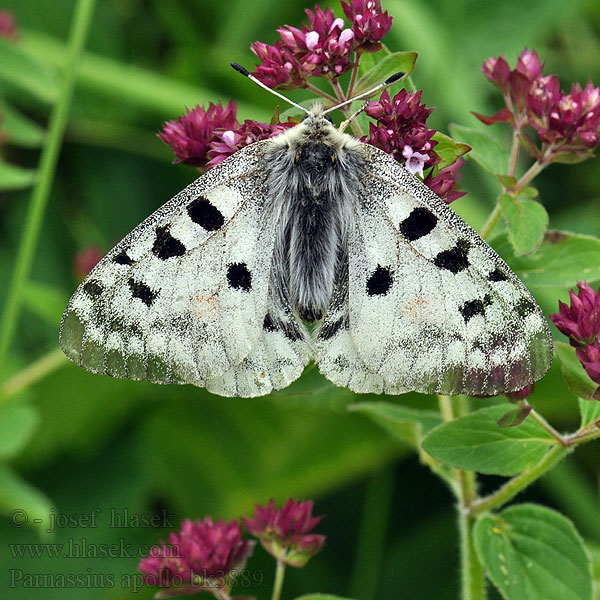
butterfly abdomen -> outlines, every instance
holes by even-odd
[[[267,169],[277,179],[272,188],[284,190],[278,197],[280,216],[276,246],[274,273],[285,280],[278,283],[280,288],[287,289],[290,302],[300,317],[310,322],[320,319],[329,306],[337,276],[347,268],[344,257],[348,234],[353,222],[353,205],[359,193],[359,173],[364,166],[361,154],[350,147],[359,142],[349,136],[340,133],[324,118],[316,116],[309,118],[289,136],[283,135]]]

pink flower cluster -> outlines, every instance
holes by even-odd
[[[436,131],[428,128],[426,122],[433,109],[421,104],[421,92],[412,93],[403,89],[391,99],[387,91],[383,92],[378,102],[371,102],[365,111],[367,115],[376,120],[376,123],[370,123],[369,137],[361,139],[383,150],[405,165],[412,174],[418,173],[422,178],[425,169],[431,169],[424,179],[425,184],[448,203],[466,194],[455,189],[455,178],[463,161],[458,161],[442,170],[434,177],[432,168],[441,162],[441,158],[434,150],[437,142],[432,139]]]
[[[392,23],[392,17],[382,10],[380,0],[349,0],[341,4],[346,16],[352,23],[350,28],[346,27],[343,18],[336,18],[328,6],[324,11],[316,4],[314,12],[306,8],[309,25],[303,25],[301,29],[287,25],[278,29],[281,40],[271,46],[258,41],[251,44],[251,49],[261,62],[256,68],[254,75],[269,87],[305,87],[307,78],[313,76],[336,77],[344,73],[354,66],[352,53],[372,52],[381,49],[380,41],[389,30]]]
[[[179,532],[169,534],[169,543],[153,547],[148,556],[141,561],[138,568],[144,575],[145,582],[149,585],[162,588],[155,597],[165,598],[183,594],[191,594],[208,591],[221,600],[227,598],[231,583],[238,571],[244,568],[247,559],[253,552],[256,542],[252,540],[245,541],[241,540],[241,526],[234,520],[227,523],[219,519],[215,524],[209,516],[202,521],[185,520]],[[258,538],[265,549],[280,561],[291,566],[301,567],[322,548],[326,536],[309,533],[323,517],[312,517],[313,501],[298,502],[290,498],[279,511],[272,498],[265,507],[256,504],[256,518],[243,518],[244,524],[249,533]]]
[[[551,320],[560,331],[569,337],[570,342],[576,349],[576,355],[593,381],[600,384],[600,290],[595,292],[588,283],[577,283],[579,291],[576,295],[573,291],[569,291],[570,299],[570,306],[559,301],[559,312],[549,316]]]
[[[15,20],[12,12],[7,10],[0,10],[0,36],[7,39],[11,41],[16,41],[18,38],[18,32]]]
[[[301,567],[315,554],[321,549],[325,541],[325,536],[309,533],[320,521],[323,517],[312,517],[313,501],[298,502],[291,499],[278,511],[275,502],[272,498],[265,508],[257,504],[255,508],[256,514],[254,519],[243,518],[244,525],[248,532],[256,536],[267,551],[276,558],[292,566]]]
[[[169,545],[164,543],[151,549],[149,556],[141,561],[139,569],[144,575],[146,584],[163,588],[160,598],[183,594],[195,594],[201,591],[213,591],[219,589],[228,589],[233,572],[243,568],[248,557],[252,554],[255,542],[241,540],[241,526],[234,520],[227,523],[220,519],[215,524],[210,517],[192,522],[187,518],[178,533],[169,533]]]
[[[516,68],[511,70],[506,60],[502,55],[497,58],[492,57],[483,63],[482,70],[486,77],[503,92],[507,106],[491,116],[475,115],[485,123],[507,122],[520,129],[528,124],[535,129],[543,145],[542,150],[537,150],[533,144],[526,144],[527,150],[537,159],[545,152],[549,161],[560,156],[564,160],[565,155],[578,155],[589,156],[591,150],[600,142],[600,132],[598,128],[600,117],[600,90],[589,81],[583,89],[578,82],[572,86],[570,93],[561,92],[557,75],[544,76],[542,72],[543,66],[536,52],[525,49],[519,57]]]
[[[197,106],[191,110],[187,109],[186,113],[174,121],[166,122],[158,136],[166,143],[171,146],[176,156],[175,162],[196,166],[202,168],[210,168],[238,150],[254,142],[280,134],[287,128],[294,126],[295,122],[278,123],[274,125],[248,120],[240,125],[237,119],[237,105],[232,100],[224,109],[220,103],[216,104],[209,103],[208,110],[201,106]]]

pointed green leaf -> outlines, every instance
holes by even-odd
[[[0,513],[8,516],[12,527],[22,527],[27,526],[36,528],[42,537],[47,537],[46,529],[50,527],[49,517],[52,506],[51,502],[43,493],[32,486],[23,479],[7,465],[0,463]]]
[[[505,233],[499,234],[490,240],[490,244],[506,261],[528,288],[544,287],[553,288],[572,288],[579,282],[584,280],[591,281],[600,279],[600,239],[590,236],[553,230],[548,230],[545,235],[541,246],[535,254],[519,257],[515,255]]]
[[[580,536],[571,521],[556,511],[535,504],[523,504],[510,507],[496,515],[484,515],[477,521],[473,532],[476,551],[487,572],[488,576],[506,600],[592,600],[592,579],[591,562]]]
[[[419,447],[422,436],[442,423],[441,415],[433,411],[413,409],[407,407],[386,402],[365,402],[349,405],[348,410],[359,412],[366,415],[383,428],[402,441],[415,447]]]
[[[600,401],[591,401],[578,398],[581,418],[581,426],[582,428],[593,423],[600,428]]]
[[[509,159],[509,154],[507,149],[497,140],[487,133],[479,130],[454,124],[450,124],[450,132],[453,138],[457,141],[462,142],[472,147],[472,151],[467,156],[472,158],[486,170],[493,175],[505,173]]]
[[[42,145],[44,138],[45,132],[38,124],[22,114],[13,107],[0,98],[0,135],[6,134],[7,138],[6,143],[17,146],[30,147],[38,147]]]
[[[408,75],[413,71],[418,55],[416,52],[395,52],[387,55],[383,58],[376,62],[374,66],[365,73],[358,81],[353,92],[353,96],[359,95],[381,83],[396,73],[403,72]]]
[[[541,158],[541,154],[540,150],[535,142],[528,136],[524,134],[520,134],[519,138],[522,144],[525,149],[533,158],[537,160],[537,159]]]
[[[470,414],[439,426],[428,433],[423,440],[423,448],[435,459],[445,464],[482,473],[509,476],[519,473],[526,468],[537,463],[555,442],[551,435],[533,419],[527,419],[517,427],[501,428],[497,422],[505,413],[514,407],[507,403],[478,410]]]
[[[15,190],[30,187],[35,181],[37,177],[36,171],[22,168],[5,162],[0,157],[0,190]]]
[[[56,327],[61,321],[62,317],[68,298],[61,289],[48,284],[33,281],[29,281],[26,285],[23,294],[23,299],[25,304],[30,310],[49,324]]]
[[[533,408],[531,405],[526,405],[522,406],[518,406],[507,412],[499,419],[498,424],[501,428],[510,427],[514,427],[520,425],[530,413]]]
[[[45,102],[52,103],[56,98],[58,87],[57,79],[54,72],[21,49],[20,45],[11,42],[4,38],[0,37],[0,81],[6,82],[30,93]]]
[[[508,190],[512,190],[516,187],[517,181],[515,177],[508,175],[496,174],[495,176],[498,181]]]
[[[562,374],[570,390],[577,396],[584,399],[589,400],[595,399],[593,395],[598,394],[599,386],[592,381],[576,356],[575,348],[563,342],[555,342],[555,348],[556,354],[559,360]]]
[[[39,421],[39,414],[36,408],[29,405],[0,405],[0,460],[5,460],[17,455],[27,444],[38,425]]]
[[[471,151],[471,147],[466,144],[457,142],[450,137],[438,131],[437,130],[432,139],[437,142],[434,150],[442,159],[442,163],[436,166],[441,169],[454,163],[457,159]]]
[[[592,150],[582,152],[568,152],[560,153],[554,156],[551,162],[555,162],[567,164],[577,164],[595,156]]]
[[[540,203],[533,200],[519,199],[507,194],[501,194],[499,201],[503,216],[507,223],[508,229],[508,234],[515,256],[524,256],[535,252],[542,243],[548,224],[548,215],[545,209]]]
[[[526,186],[519,191],[518,196],[520,198],[532,199],[537,197],[539,196],[539,192],[535,187],[531,186]]]

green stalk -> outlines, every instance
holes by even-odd
[[[388,523],[393,489],[393,470],[385,469],[371,477],[367,485],[366,496],[360,527],[350,587],[350,597],[365,600],[374,600],[377,596],[377,582],[379,578],[383,561],[385,537]]]
[[[63,83],[50,118],[47,140],[41,153],[38,177],[27,212],[23,234],[20,240],[9,290],[0,321],[0,366],[5,366],[7,354],[13,339],[21,306],[23,289],[29,277],[40,231],[54,176],[71,103],[78,64],[84,47],[91,21],[95,0],[78,0],[73,19],[68,47],[68,54]]]
[[[274,585],[271,600],[280,600],[284,577],[285,569],[286,566],[282,559],[278,559],[277,564]]]
[[[461,596],[462,600],[485,600],[486,596],[485,579],[485,575],[483,567],[478,558],[474,547],[472,531],[475,520],[473,516],[468,514],[462,507],[459,507],[459,522],[460,544],[462,593]]]
[[[487,239],[492,232],[499,219],[501,215],[501,210],[500,205],[497,199],[496,206],[490,214],[486,222],[481,230],[480,235],[483,239]]]

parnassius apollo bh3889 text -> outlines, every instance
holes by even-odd
[[[60,342],[69,359],[93,372],[163,383],[192,383],[224,396],[259,396],[285,387],[298,378],[309,361],[314,358],[322,374],[336,384],[363,393],[437,392],[447,394],[491,395],[521,389],[544,375],[552,359],[552,344],[545,318],[528,290],[504,262],[455,212],[390,155],[335,128],[323,106],[315,104],[301,123],[278,136],[246,146],[196,180],[139,225],[102,259],[73,294],[63,317]]]

